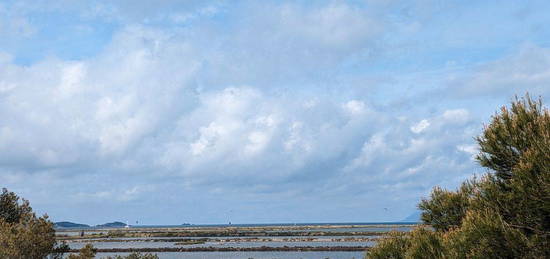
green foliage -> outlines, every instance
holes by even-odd
[[[94,259],[96,254],[97,253],[95,248],[91,244],[87,244],[87,245],[80,249],[78,254],[72,254],[67,257],[67,259]],[[132,253],[126,256],[122,256],[118,255],[113,257],[109,256],[107,257],[103,257],[103,259],[158,259],[158,256],[153,254],[147,253],[143,254],[139,253]]]
[[[532,152],[540,153],[540,158],[548,158],[549,154],[549,148],[548,144],[550,140],[550,116],[547,109],[543,109],[542,101],[535,102],[527,95],[525,99],[517,100],[512,103],[511,109],[505,107],[501,108],[501,112],[492,118],[492,122],[487,126],[481,136],[477,138],[480,150],[477,159],[481,165],[492,170],[499,179],[508,180],[512,178],[513,172],[521,162],[525,160],[525,154]],[[548,166],[549,160],[543,161],[538,161],[544,163]]]
[[[15,193],[9,191],[4,187],[0,196],[0,219],[8,223],[18,223],[24,216],[33,213],[31,208],[28,201],[24,199],[20,199]]]
[[[460,228],[452,230],[446,234],[443,240],[446,248],[446,258],[528,258],[529,250],[527,237],[520,231],[507,225],[498,214],[490,210],[484,210],[482,211],[468,211],[468,212]]]
[[[500,114],[494,117],[492,122],[478,139],[481,151],[478,157],[480,164],[493,170],[494,174],[489,174],[481,187],[483,191],[472,205],[472,210],[480,211],[484,208],[489,208],[499,215],[507,226],[519,231],[528,239],[528,245],[533,257],[550,258],[550,199],[550,113],[548,109],[543,107],[541,101],[534,102],[528,96],[524,99],[515,101],[512,105],[511,109],[503,108]],[[505,160],[510,159],[513,163]]]
[[[420,227],[412,231],[409,235],[409,247],[405,253],[405,258],[415,259],[426,258],[438,259],[441,258],[448,258],[444,256],[444,250],[440,234],[424,227]]]
[[[109,230],[107,234],[108,237],[125,237],[127,233],[126,231],[118,230]]]
[[[367,253],[365,258],[380,259],[405,259],[405,252],[409,249],[410,245],[409,238],[405,233],[392,231],[385,237],[379,240],[376,246],[370,249]]]
[[[409,233],[397,232],[390,232],[388,236],[380,240],[377,245],[369,250],[366,258],[381,259],[400,259],[433,258],[433,259],[444,258],[442,243],[439,233],[430,230],[424,227],[419,227]]]
[[[368,258],[550,258],[550,112],[542,106],[542,101],[535,102],[528,96],[523,99],[516,99],[510,108],[503,107],[477,139],[480,152],[477,157],[478,162],[490,171],[479,180],[475,179],[465,182],[457,191],[447,191],[435,186],[429,199],[422,200],[418,207],[423,211],[422,220],[433,227],[435,231],[425,230],[416,230],[406,234],[393,234],[368,252]]]
[[[11,192],[4,188],[0,197],[0,258],[16,259],[37,258],[45,258],[49,255],[54,258],[60,258],[67,247],[56,247],[55,233],[52,222],[48,220],[47,214],[39,218],[33,213],[28,201],[19,198],[15,193]]]
[[[423,212],[421,216],[422,221],[439,231],[446,231],[460,226],[463,219],[470,204],[477,183],[475,179],[464,182],[460,188],[456,191],[450,191],[435,187],[432,191],[430,199],[423,199],[418,206]]]
[[[72,254],[67,257],[67,259],[91,259],[95,258],[96,253],[96,249],[90,244],[86,244],[84,247],[79,250],[79,254]]]

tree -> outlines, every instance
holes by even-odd
[[[45,258],[48,256],[55,258],[61,258],[63,253],[67,247],[63,245],[58,247],[55,238],[55,231],[53,227],[53,223],[49,220],[47,215],[40,217],[36,216],[27,200],[19,198],[15,193],[11,192],[4,188],[0,197],[0,258],[15,259],[38,258]]]
[[[20,199],[15,193],[9,191],[4,187],[0,196],[0,218],[7,223],[18,223],[21,219],[23,217],[32,213],[32,210],[30,206],[28,201],[24,199]]]
[[[490,169],[494,173],[489,175],[484,187],[484,196],[480,196],[478,207],[487,206],[498,212],[508,224],[521,229],[528,235],[549,235],[550,225],[550,112],[542,106],[542,101],[534,102],[528,96],[524,99],[514,101],[510,110],[504,106],[499,115],[494,117],[481,136],[477,138],[481,151],[477,158],[481,165]]]
[[[433,227],[434,231],[426,230],[415,230],[410,233],[398,235],[393,234],[384,239],[366,255],[370,258],[444,258],[550,258],[550,111],[542,106],[542,101],[534,101],[528,96],[512,102],[511,108],[504,107],[492,119],[477,140],[480,152],[477,156],[478,163],[489,170],[480,180],[474,179],[465,182],[457,191],[450,191],[435,187],[429,199],[422,200],[418,207],[423,211],[422,220]]]
[[[0,197],[0,258],[5,259],[43,259],[47,258],[56,259],[62,259],[64,254],[70,249],[65,243],[57,244],[55,237],[55,231],[53,227],[53,223],[49,220],[47,215],[38,218],[33,211],[28,201],[19,197],[14,193],[3,188]],[[95,258],[96,250],[91,244],[88,244],[80,250],[78,254],[71,254],[66,258],[71,259],[91,259]],[[104,259],[158,259],[158,256],[151,254],[132,253],[127,256],[122,256],[108,257]]]
[[[477,183],[475,179],[464,182],[460,188],[456,191],[451,191],[445,190],[439,187],[435,187],[432,191],[430,199],[423,199],[418,206],[423,212],[421,215],[421,220],[425,223],[430,225],[437,230],[442,231],[446,231],[460,226],[472,199]]]

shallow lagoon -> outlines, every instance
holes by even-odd
[[[183,227],[179,226],[155,228],[105,229],[83,229],[86,234],[107,233],[111,230],[126,232],[128,236],[98,237],[89,235],[83,238],[75,237],[75,233],[80,233],[80,229],[65,229],[58,232],[59,238],[64,239],[61,235],[65,235],[71,249],[79,249],[90,241],[97,249],[160,248],[194,248],[198,247],[227,248],[252,248],[269,247],[273,248],[288,247],[372,247],[385,232],[394,231],[408,232],[415,227],[410,224],[401,225],[397,224],[361,225],[292,225],[285,226],[279,225],[245,226],[225,226]],[[206,252],[153,252],[163,259],[187,258],[192,259],[247,259],[251,258],[258,259],[342,259],[363,258],[364,251],[310,251],[306,252],[296,251],[252,251],[242,252],[232,251],[216,252],[212,251]],[[200,244],[175,244],[184,240],[191,240],[205,238],[207,242]],[[98,253],[98,258],[115,255],[124,255],[129,253],[121,252],[117,253]],[[208,236],[178,236],[178,234],[193,233],[199,234],[204,233]],[[235,235],[241,232],[245,235]],[[217,232],[220,236],[212,235]]]
[[[161,253],[156,253],[160,259],[247,259],[251,258],[256,259],[327,259],[325,258],[334,259],[362,259],[364,255],[364,252],[201,252],[179,253],[167,253],[159,252]],[[126,255],[129,253],[98,253],[97,258],[108,256],[121,255]]]
[[[182,245],[178,245],[174,242],[148,242],[136,241],[134,242],[96,242],[92,243],[95,248],[103,249],[120,248],[155,248],[178,247],[233,247],[238,248],[257,247],[261,247],[265,246],[270,247],[285,247],[283,246],[292,247],[304,247],[308,246],[315,247],[338,246],[348,246],[352,247],[363,246],[371,246],[376,243],[371,241],[367,242],[324,242],[320,241],[310,242],[206,242],[202,244]],[[68,244],[71,249],[79,249],[85,246],[85,242],[72,242]]]

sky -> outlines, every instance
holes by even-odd
[[[37,213],[47,213],[51,220],[98,224],[117,220],[140,224],[223,223],[384,222],[401,220],[416,211],[416,205],[435,186],[454,189],[465,179],[487,172],[475,163],[476,138],[500,107],[527,93],[547,101],[550,94],[550,3],[546,1],[437,1],[433,0],[277,1],[73,0],[46,1],[34,0],[0,0],[0,185],[29,200]]]

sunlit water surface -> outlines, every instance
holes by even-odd
[[[325,258],[334,259],[361,259],[365,256],[363,252],[193,252],[181,253],[159,252],[161,253],[156,253],[160,259],[251,259],[249,258],[258,259],[327,259]],[[118,253],[114,254],[106,253],[98,253],[96,258],[118,255],[126,255],[129,253]]]

